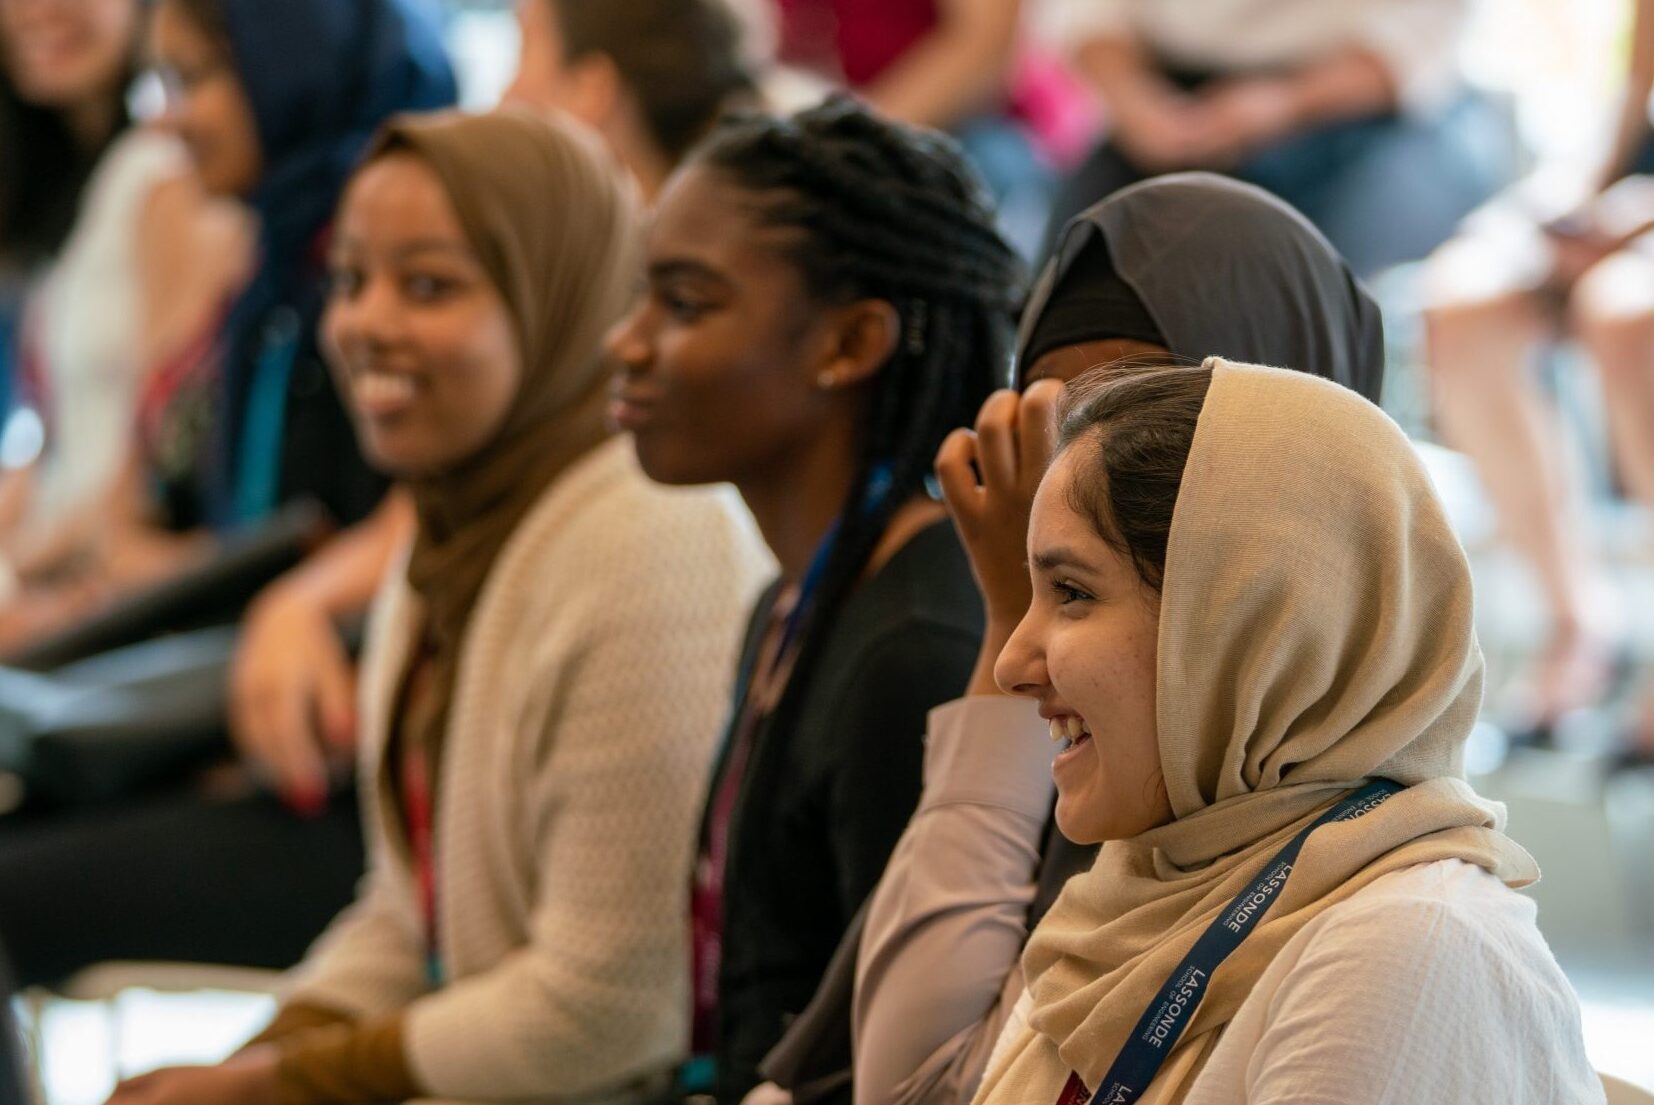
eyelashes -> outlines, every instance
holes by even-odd
[[[1069,605],[1073,603],[1093,601],[1095,597],[1065,579],[1054,579],[1049,582],[1050,589],[1061,605]]]

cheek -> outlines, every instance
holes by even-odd
[[[179,129],[190,146],[204,183],[211,191],[223,195],[246,195],[257,185],[261,170],[261,154],[254,122],[250,112],[236,90],[223,81],[217,81],[193,96],[180,116]]]
[[[430,375],[432,403],[427,408],[432,420],[439,424],[443,443],[461,455],[485,445],[501,426],[520,387],[521,370],[513,333],[504,321],[466,316],[434,320],[415,333],[414,340],[423,351]]]
[[[1090,769],[1060,796],[1059,817],[1064,832],[1073,838],[1091,841],[1135,834],[1154,822],[1159,774],[1155,649],[1151,627],[1130,624],[1134,619],[1119,617],[1114,624],[1076,625],[1053,635],[1046,652],[1052,685],[1062,700],[1083,714],[1092,732]]]
[[[1056,631],[1049,645],[1047,661],[1053,686],[1062,697],[1094,725],[1105,728],[1139,724],[1146,712],[1151,719],[1155,693],[1152,649],[1132,627],[1116,624],[1122,620],[1112,613]]]
[[[137,13],[133,4],[122,2],[105,3],[94,28],[94,38],[90,59],[100,70],[113,76],[118,75],[129,58],[134,56],[134,43],[137,32]]]
[[[737,327],[721,323],[661,336],[656,364],[663,386],[661,418],[637,433],[639,453],[646,466],[661,469],[656,478],[672,482],[719,482],[738,478],[796,442],[809,422],[809,396],[790,384],[786,366],[792,363],[789,350],[736,333]]]

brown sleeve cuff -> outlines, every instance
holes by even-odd
[[[403,1049],[403,1018],[400,1013],[357,1024],[335,1023],[290,1036],[278,1045],[277,1096],[278,1105],[366,1105],[370,1103],[397,1102],[425,1095],[409,1068]]]
[[[299,1002],[284,1006],[278,1010],[277,1014],[265,1028],[245,1044],[244,1048],[273,1043],[311,1029],[351,1022],[354,1018],[344,1012],[324,1006]]]

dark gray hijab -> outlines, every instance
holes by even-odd
[[[1049,339],[1038,331],[1048,308],[1070,296],[1086,294],[1067,278],[1081,259],[1101,246],[1108,254],[1113,272],[1136,294],[1173,356],[1198,362],[1210,355],[1309,372],[1339,382],[1377,403],[1382,382],[1384,355],[1380,310],[1327,239],[1293,208],[1259,188],[1209,173],[1191,172],[1158,177],[1123,189],[1070,220],[1030,296],[1018,338],[1018,377],[1029,368],[1031,339]],[[1109,332],[1105,320],[1094,333],[1071,337],[1068,343],[1135,336]],[[1055,347],[1044,340],[1036,354]]]

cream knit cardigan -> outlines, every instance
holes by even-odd
[[[366,1016],[404,1009],[406,1054],[416,1078],[437,1097],[477,1101],[602,1102],[635,1100],[682,1058],[687,1042],[687,888],[695,829],[712,748],[725,716],[744,618],[772,563],[737,496],[727,490],[668,490],[651,485],[637,467],[629,441],[617,438],[580,460],[551,486],[506,544],[479,598],[463,644],[439,783],[435,826],[439,936],[447,983],[437,992],[428,988],[415,880],[397,816],[380,791],[388,716],[418,623],[417,600],[399,571],[378,597],[362,669],[361,775],[370,862],[357,896],[306,956],[290,998]]]

